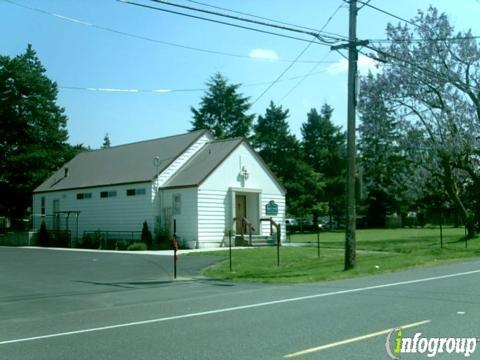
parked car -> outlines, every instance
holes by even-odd
[[[316,232],[317,230],[318,229],[323,230],[323,226],[320,222],[316,227],[312,220],[306,219],[297,219],[289,218],[287,219],[286,220],[286,227],[287,233],[304,232]]]
[[[286,224],[286,229],[287,233],[293,233],[297,231],[298,231],[298,223],[296,219],[290,218],[288,218],[285,220]]]

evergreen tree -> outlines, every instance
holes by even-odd
[[[324,104],[319,112],[313,107],[307,115],[307,121],[303,124],[301,129],[303,141],[302,140],[303,155],[305,160],[315,171],[323,176],[325,183],[324,196],[322,200],[328,204],[329,215],[339,217],[345,213],[345,182],[346,160],[346,143],[345,134],[340,127],[334,126],[331,120],[333,109],[330,105]]]
[[[50,238],[50,237],[49,233],[46,227],[45,221],[42,221],[41,224],[39,231],[37,233],[37,245],[40,246],[44,247],[48,246]]]
[[[67,119],[62,108],[56,104],[57,96],[57,85],[45,76],[45,69],[29,44],[25,52],[13,58],[0,55],[0,198],[9,215],[20,216],[31,203],[31,192],[37,186],[48,176],[71,157],[75,151],[66,143],[68,137],[66,126]]]
[[[319,175],[307,163],[302,160],[300,144],[296,138],[290,131],[287,121],[289,111],[271,102],[264,116],[259,116],[257,124],[254,127],[253,145],[262,157],[286,188],[288,194],[287,199],[287,209],[290,214],[298,216],[310,215],[317,204],[319,195],[322,191],[323,185]]]
[[[103,140],[102,147],[100,148],[104,149],[108,148],[112,145],[111,144],[108,133],[106,133]]]
[[[254,115],[247,115],[250,105],[247,98],[238,93],[239,84],[229,84],[226,78],[217,72],[207,83],[208,89],[206,93],[202,98],[198,109],[191,107],[193,115],[192,127],[191,131],[203,129],[209,129],[218,138],[241,137],[249,137],[251,131]]]
[[[150,249],[152,248],[153,240],[151,232],[148,227],[148,225],[147,221],[144,221],[142,228],[141,237],[141,241],[146,244],[147,248]]]

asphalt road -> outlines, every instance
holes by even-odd
[[[41,359],[49,360],[60,359],[271,359],[388,359],[385,347],[386,335],[384,330],[414,324],[412,328],[404,328],[404,335],[412,337],[418,331],[424,337],[480,337],[480,261],[476,261],[328,283],[289,285],[238,284],[193,277],[199,268],[215,260],[209,257],[182,257],[179,262],[179,273],[184,280],[171,281],[171,257],[30,249],[0,248],[0,359],[16,360]],[[427,359],[426,354],[401,354],[400,359]],[[463,354],[443,354],[435,358],[446,359],[463,359]],[[480,345],[469,359],[480,359]]]

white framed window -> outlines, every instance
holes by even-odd
[[[45,197],[41,197],[41,215],[45,215]]]
[[[126,195],[128,196],[132,196],[145,195],[146,193],[146,192],[145,188],[140,188],[136,189],[127,189],[126,191]]]
[[[173,197],[173,204],[172,209],[173,215],[177,215],[181,214],[181,194],[174,194]]]
[[[77,193],[76,196],[77,200],[90,199],[92,198],[92,193]]]
[[[117,195],[117,191],[104,191],[100,192],[100,198],[105,198],[116,197]]]

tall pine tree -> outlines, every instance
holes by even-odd
[[[345,134],[340,127],[333,125],[331,118],[334,109],[330,105],[324,104],[319,112],[313,107],[307,115],[307,120],[302,126],[301,130],[303,139],[302,143],[304,159],[315,171],[323,176],[325,183],[324,196],[322,201],[328,203],[329,215],[339,217],[343,215],[345,211],[345,180],[346,158],[346,143]]]
[[[202,98],[198,109],[191,107],[193,115],[192,127],[191,131],[203,129],[209,129],[218,138],[241,137],[249,137],[253,123],[254,115],[246,115],[251,106],[247,97],[242,96],[238,91],[240,84],[229,84],[227,79],[217,72],[207,83],[208,89]]]
[[[101,148],[104,149],[109,148],[111,145],[110,139],[108,133],[106,133],[104,137],[103,142]]]
[[[318,174],[307,163],[302,160],[300,144],[296,138],[290,131],[287,121],[289,111],[271,102],[264,116],[259,116],[257,124],[254,127],[253,145],[262,157],[286,188],[288,194],[287,199],[287,209],[290,215],[301,216],[310,215],[317,203],[317,200],[322,191],[323,184]]]
[[[45,70],[32,47],[29,45],[24,53],[12,58],[7,56],[0,56],[0,200],[1,204],[7,214],[14,216],[21,216],[26,208],[31,204],[31,192],[37,186],[52,172],[74,155],[75,150],[66,143],[68,137],[66,126],[67,119],[62,108],[56,104],[57,96],[57,85],[45,75]]]

